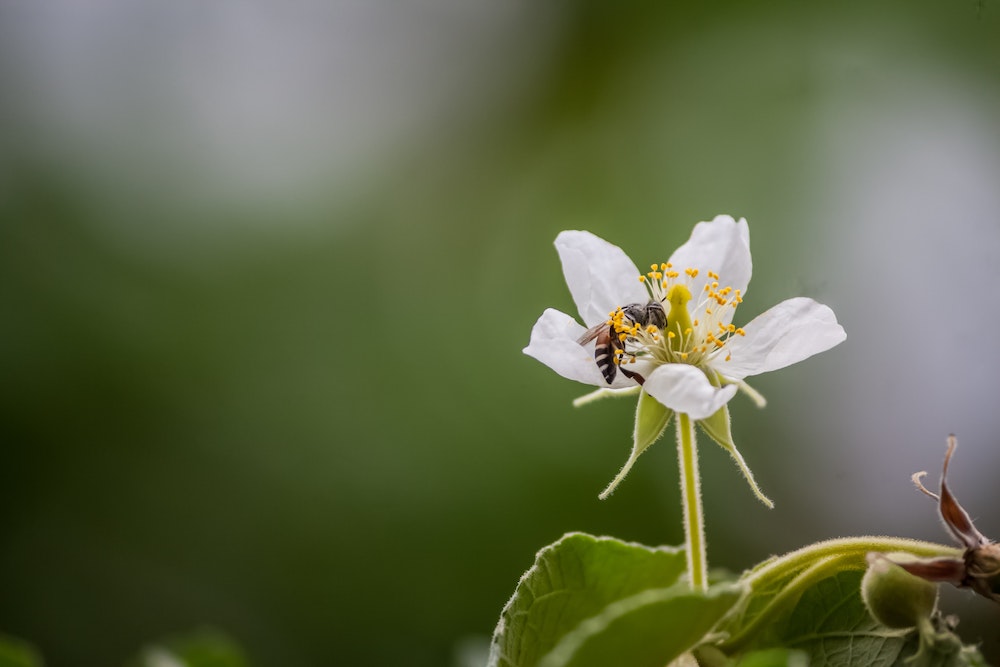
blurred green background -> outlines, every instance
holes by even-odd
[[[551,241],[562,228],[586,228],[624,247],[639,265],[666,259],[695,223],[725,212],[749,220],[756,272],[738,324],[790,296],[809,295],[832,306],[849,334],[845,345],[754,384],[771,402],[760,412],[739,396],[732,404],[735,438],[776,509],[759,506],[722,450],[702,440],[710,562],[737,571],[771,554],[836,535],[885,533],[947,542],[932,503],[911,489],[909,474],[925,468],[936,481],[949,431],[961,438],[950,481],[985,534],[1000,537],[996,475],[1000,470],[999,351],[992,338],[1000,321],[1000,6],[996,1],[622,3],[493,1],[128,3],[117,0],[41,3],[13,0],[0,5],[0,630],[35,644],[51,666],[120,664],[150,640],[203,627],[217,628],[241,644],[253,665],[471,665],[535,550],[573,529],[655,544],[682,541],[675,455],[669,441],[650,449],[612,499],[596,497],[627,457],[632,415],[628,401],[573,410],[569,401],[585,391],[520,353],[535,319],[547,305],[574,312]],[[949,591],[944,609],[962,614],[961,634],[999,661],[1000,612],[985,602]]]

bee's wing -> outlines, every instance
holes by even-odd
[[[606,323],[601,323],[590,328],[577,340],[578,344],[585,345],[596,339],[603,329],[606,329],[609,325]]]

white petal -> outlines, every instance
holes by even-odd
[[[643,389],[664,405],[680,413],[685,413],[695,420],[704,419],[714,414],[734,396],[737,391],[736,385],[729,385],[719,388],[710,383],[703,371],[694,366],[683,364],[664,364],[655,369],[646,380]]]
[[[682,272],[688,268],[698,269],[699,275],[692,283],[692,292],[696,301],[708,280],[707,272],[711,270],[719,274],[722,287],[729,286],[745,294],[751,277],[752,265],[749,243],[749,230],[745,218],[735,221],[731,216],[721,215],[711,221],[698,223],[693,229],[690,239],[673,253],[670,259],[674,269]]]
[[[565,279],[583,321],[590,327],[607,319],[609,313],[619,306],[637,302],[644,303],[649,299],[646,290],[638,280],[640,273],[634,264],[620,248],[588,232],[582,231],[563,231],[557,237],[555,245],[560,257]]]
[[[594,343],[584,346],[577,342],[586,330],[571,317],[555,309],[546,309],[533,327],[529,344],[522,352],[543,363],[563,377],[583,383],[604,388],[619,388],[634,387],[636,382],[619,373],[612,384],[608,385],[596,364],[594,357]],[[648,370],[638,363],[635,368],[640,373]]]
[[[830,308],[806,297],[797,297],[778,304],[753,320],[744,327],[746,336],[733,336],[711,365],[725,377],[736,380],[779,369],[803,360],[815,354],[828,350],[846,339],[846,334]],[[723,360],[727,352],[732,357],[729,362]]]

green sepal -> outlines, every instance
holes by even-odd
[[[728,405],[724,406],[711,416],[698,422],[702,430],[721,447],[729,453],[745,478],[755,496],[769,508],[773,508],[773,503],[761,490],[756,482],[752,472],[736,447],[732,437]]]
[[[722,447],[727,450],[735,448],[731,431],[731,422],[728,409],[728,405],[725,405],[715,413],[709,417],[698,421],[699,426],[708,436]]]
[[[580,407],[607,398],[620,398],[639,394],[641,390],[641,386],[637,386],[624,389],[619,389],[601,388],[574,399],[572,403],[574,407]]]
[[[639,456],[650,446],[661,437],[675,411],[668,408],[644,391],[640,391],[637,406],[632,449],[628,459],[621,470],[599,496],[602,500],[607,498],[628,473]]]

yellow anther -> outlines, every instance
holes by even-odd
[[[713,290],[718,288],[719,287],[719,283],[716,279],[716,281],[713,281],[711,284]]]
[[[708,271],[707,274],[709,277],[715,279],[713,280],[718,280],[719,276],[716,272],[712,271]]]
[[[694,319],[692,323],[694,326],[698,326],[699,322],[699,320],[698,319]]]
[[[664,280],[661,284],[662,289],[666,289],[669,285],[668,281]]]
[[[619,341],[624,342],[628,339],[628,334],[623,332],[624,333],[620,333],[618,337]]]
[[[707,315],[711,315],[712,313],[712,309],[707,307],[706,306],[705,312]]]
[[[680,275],[677,271],[669,270],[671,271],[667,271],[665,275],[669,278],[676,278]]]
[[[680,356],[682,360],[686,360],[688,357],[688,353],[686,352],[681,352],[679,356]]]
[[[646,327],[646,331],[651,334],[653,334],[657,333],[658,329],[655,325],[649,325]]]
[[[738,328],[734,330],[737,335],[744,336],[746,335],[744,330],[742,328]]]
[[[709,292],[711,291],[711,288],[709,284],[706,284],[704,287],[704,291]]]
[[[656,271],[655,271],[650,273],[651,277],[657,280],[662,280],[663,276],[662,272]]]
[[[646,276],[642,275],[639,275],[638,278],[639,282],[645,282],[646,280]]]
[[[725,341],[717,339],[713,341],[716,346],[716,347],[720,348],[724,346],[725,345]]]
[[[688,327],[683,332],[685,336],[687,336],[691,335],[693,331],[692,328]]]
[[[685,272],[688,276],[692,278],[697,277],[698,273],[698,269],[692,268],[688,268],[684,270],[686,271]]]
[[[613,358],[613,363],[616,365],[620,365],[621,363],[621,358],[618,356],[617,356]]]
[[[654,263],[655,264],[651,264],[650,267],[652,271],[656,271],[659,267],[659,265]]]
[[[676,334],[672,331],[668,331],[667,333],[667,337],[670,339],[672,339],[676,337]]]
[[[661,271],[665,271],[666,269],[670,268],[671,265],[665,262],[660,264],[660,269]]]
[[[731,354],[727,354],[727,358],[726,356],[725,361],[730,361],[731,359]]]

